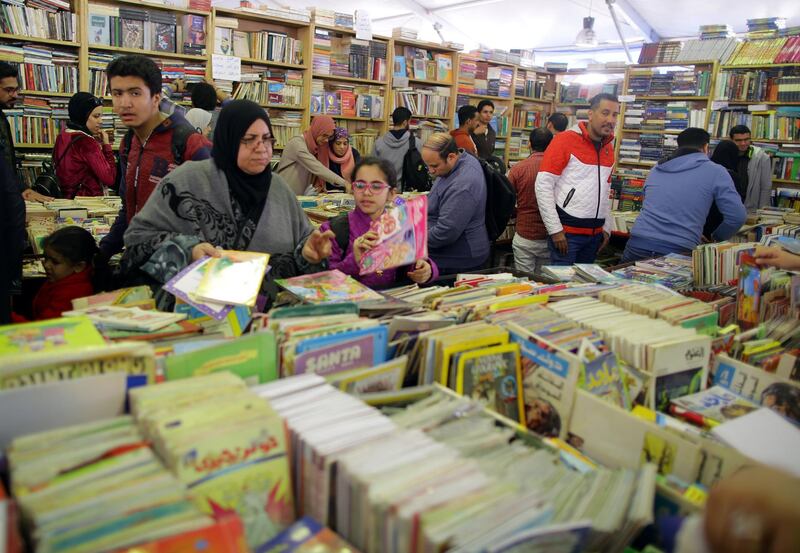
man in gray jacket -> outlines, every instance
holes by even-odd
[[[395,169],[398,181],[402,181],[403,167],[403,161],[406,154],[409,149],[409,141],[412,134],[409,128],[409,122],[412,116],[411,111],[404,107],[398,107],[392,113],[392,122],[393,128],[387,133],[376,140],[372,153],[372,155],[388,161]],[[415,146],[420,152],[422,149],[422,141],[415,137]]]
[[[739,162],[737,173],[748,175],[748,184],[744,204],[748,212],[753,212],[760,208],[770,205],[772,188],[771,173],[771,161],[768,155],[760,148],[751,145],[751,131],[746,125],[736,125],[729,130],[730,139],[737,145],[740,153]]]

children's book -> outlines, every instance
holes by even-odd
[[[148,311],[133,307],[124,307],[109,305],[63,312],[64,317],[85,316],[98,326],[114,329],[142,331],[147,331],[151,332],[160,329],[184,319],[185,315],[155,311]]]
[[[520,357],[520,346],[514,343],[464,352],[458,355],[456,385],[457,392],[478,401],[502,415],[521,424],[525,424]]]
[[[700,415],[704,418],[719,423],[744,415],[757,409],[757,405],[720,386],[714,386],[701,392],[671,400],[672,405],[690,412]]]
[[[127,288],[106,292],[72,300],[72,305],[73,309],[81,309],[104,305],[120,305],[141,307],[153,297],[152,292],[149,286],[137,286],[135,287]]]
[[[315,373],[324,376],[355,369],[370,367],[383,363],[386,359],[387,338],[388,334],[386,326],[379,326],[364,329],[311,338],[298,343],[294,363],[294,374]]]
[[[211,258],[205,265],[205,271],[194,295],[198,299],[224,304],[254,306],[264,277],[267,271],[269,255],[263,253],[223,250],[219,258]]]
[[[257,549],[255,553],[359,553],[358,551],[333,531],[317,522],[311,517],[305,516],[294,523],[277,536]]]
[[[284,279],[276,279],[276,283],[302,300],[311,303],[348,302],[357,302],[383,299],[383,296],[360,283],[353,278],[337,270],[333,270]]]
[[[195,351],[170,356],[166,358],[164,372],[167,381],[199,376],[222,371],[228,371],[238,375],[251,385],[277,380],[277,349],[274,335],[270,330],[244,336]]]
[[[0,326],[0,357],[11,355],[20,355],[41,352],[50,352],[62,349],[70,349],[88,346],[105,346],[105,341],[92,322],[87,316],[76,317],[52,319],[44,321]]]
[[[379,219],[371,223],[371,230],[377,234],[378,238],[376,246],[364,254],[359,262],[360,274],[366,274],[411,264],[418,259],[427,258],[427,196],[419,195],[406,201],[398,197],[392,206],[386,209]]]
[[[756,265],[754,257],[746,252],[741,255],[740,263],[737,296],[737,321],[742,328],[751,328],[758,323],[759,317],[762,287],[762,270]]]
[[[204,257],[185,267],[162,287],[168,292],[207,315],[219,321],[224,320],[234,307],[227,304],[201,300],[195,295],[209,268],[209,262],[214,258]]]
[[[401,389],[405,375],[408,362],[408,357],[404,355],[373,367],[336,373],[328,379],[331,384],[352,395],[358,395],[397,391]]]
[[[618,364],[617,358],[614,352],[606,352],[589,361],[584,361],[577,385],[593,394],[626,409],[630,409],[630,401],[626,390],[622,371]]]

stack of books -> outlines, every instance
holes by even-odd
[[[312,66],[314,74],[323,75],[327,75],[331,74],[331,60],[332,42],[333,34],[329,31],[315,28],[313,40],[313,47]]]
[[[21,47],[6,46],[2,50],[9,50],[7,61],[16,62],[19,69],[18,78],[20,87],[25,90],[66,93],[74,93],[78,91],[78,55],[73,52],[59,50],[37,45],[25,45]]]
[[[68,98],[43,98],[26,96],[12,109],[5,109],[4,113],[8,119],[11,129],[11,135],[15,144],[44,144],[51,145],[55,143],[56,137],[65,126],[69,118],[67,111]]]
[[[275,148],[280,149],[284,148],[290,139],[294,137],[302,134],[302,112],[283,111],[279,115],[270,118],[276,142]]]
[[[313,21],[315,24],[327,26],[331,27],[335,25],[335,11],[333,10],[316,7],[311,8],[311,13]]]
[[[394,27],[392,30],[392,38],[398,39],[411,40],[417,40],[418,35],[418,31],[416,29],[407,27]]]
[[[54,0],[47,2],[37,2],[29,0],[25,2],[3,2],[0,6],[0,32],[15,35],[74,42],[76,38],[76,30],[78,25],[75,13],[71,12],[69,2]]]
[[[750,39],[766,38],[774,36],[778,30],[785,28],[786,24],[785,18],[781,17],[764,17],[766,18],[747,19],[748,37]]]
[[[250,80],[240,82],[233,94],[233,98],[248,99],[263,105],[275,105],[299,108],[302,103],[303,91],[302,80],[302,72],[294,70],[268,70],[254,75]]]
[[[723,242],[712,244],[700,244],[692,253],[694,281],[696,286],[716,285],[729,283],[738,277],[738,268],[741,263],[741,257],[743,253],[752,252],[756,244],[750,243],[743,243],[739,244],[728,242]]]
[[[734,37],[735,34],[732,28],[727,24],[710,24],[708,25],[702,25],[699,27],[700,35],[700,39],[704,40],[726,38]],[[704,58],[697,58],[698,60]]]

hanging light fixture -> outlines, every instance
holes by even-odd
[[[593,28],[595,18],[591,16],[592,2],[590,1],[589,16],[583,18],[583,27],[576,37],[575,42],[575,46],[583,48],[590,48],[598,45],[596,34]]]

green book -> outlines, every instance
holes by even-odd
[[[217,372],[228,371],[241,377],[250,386],[278,379],[277,366],[277,348],[274,334],[270,331],[264,331],[250,334],[198,350],[166,357],[164,375],[168,381],[205,375]]]

